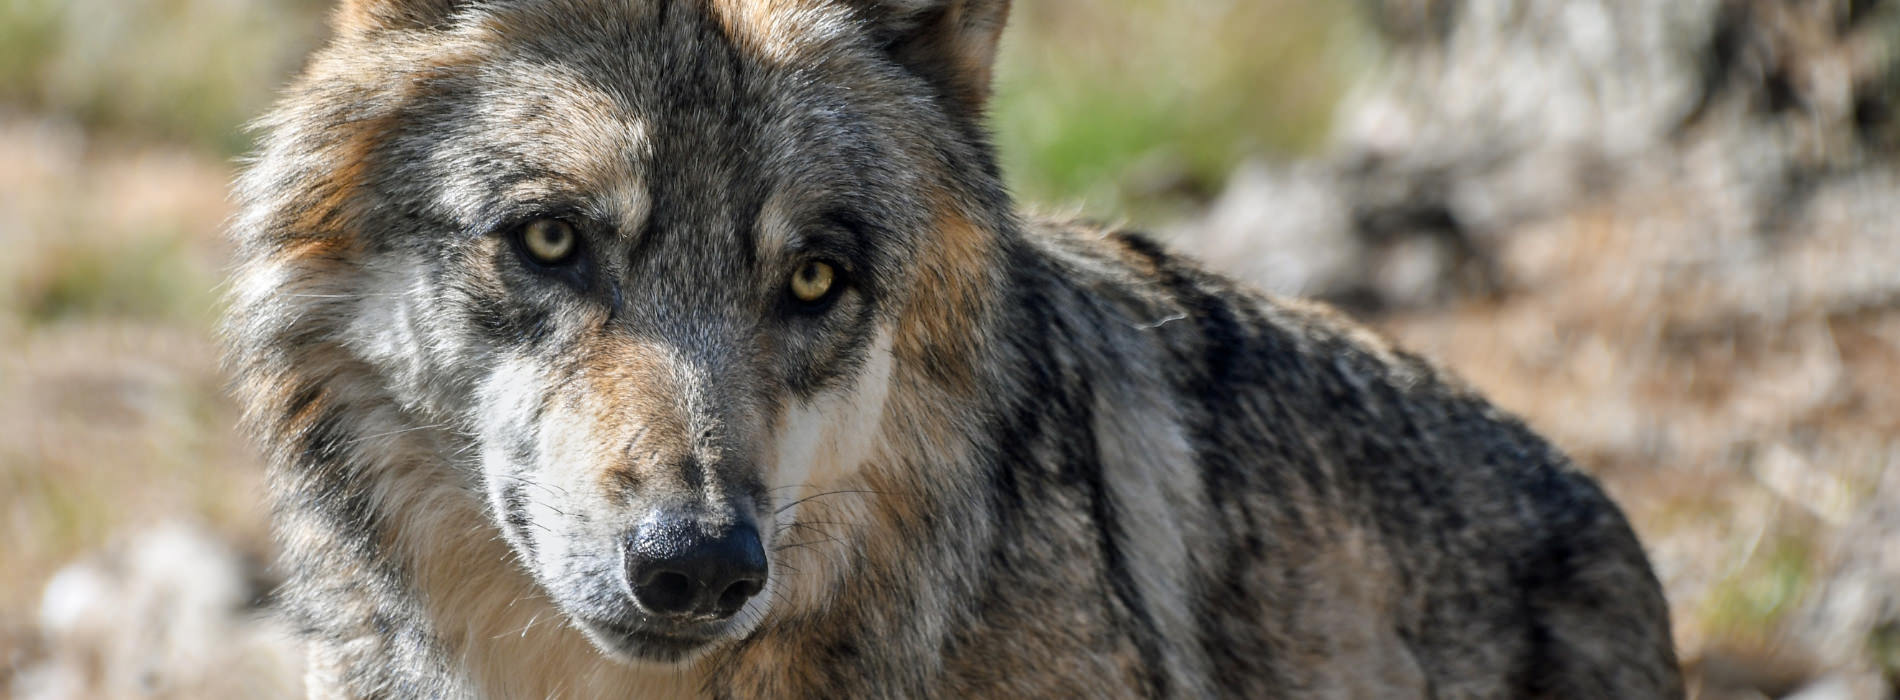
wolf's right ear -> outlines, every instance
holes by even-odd
[[[896,61],[936,86],[953,107],[967,113],[980,112],[989,98],[992,67],[1010,6],[1010,0],[848,0],[870,20],[873,30]]]
[[[423,29],[442,26],[458,8],[466,4],[469,0],[343,0],[335,13],[333,21],[337,34],[352,35],[381,30]]]

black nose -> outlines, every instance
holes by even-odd
[[[721,534],[706,535],[699,519],[690,516],[662,515],[648,518],[637,527],[629,539],[626,557],[627,579],[635,599],[645,609],[654,615],[729,618],[762,589],[767,575],[767,563],[757,529],[745,522],[723,528]]]

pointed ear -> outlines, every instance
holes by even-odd
[[[898,62],[936,86],[956,110],[973,115],[981,111],[990,96],[992,68],[999,40],[1006,22],[1010,0],[853,0],[870,18],[875,32]]]
[[[413,30],[442,26],[460,6],[466,4],[467,0],[342,0],[334,16],[335,29],[341,35],[352,35],[381,30]]]

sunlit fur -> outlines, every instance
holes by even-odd
[[[259,125],[262,146],[237,186],[239,265],[225,331],[235,390],[269,459],[276,527],[290,584],[281,596],[311,649],[311,686],[320,697],[1108,697],[1654,697],[1680,694],[1663,600],[1640,547],[1614,506],[1556,450],[1443,373],[1319,307],[1268,298],[1203,270],[1139,235],[1019,218],[1001,184],[981,118],[1006,0],[345,0],[334,38]],[[766,588],[729,621],[665,632],[628,595],[623,547],[643,516],[688,507],[714,526],[757,522],[771,562]],[[572,225],[581,248],[569,258],[522,255],[517,231],[545,217]],[[835,268],[826,294],[793,294],[787,280],[814,260]]]

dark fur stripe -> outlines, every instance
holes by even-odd
[[[1055,311],[1059,304],[1050,297],[1064,293],[1045,283],[1057,274],[1027,274],[1017,279],[1012,296],[1023,327],[1043,329],[1035,345],[1018,348],[1024,360],[1021,368],[1027,379],[1024,401],[1010,421],[1003,422],[1012,438],[1000,446],[998,457],[1005,459],[1039,446],[1051,453],[1052,459],[1036,461],[1053,464],[1058,471],[1051,475],[1062,488],[1079,490],[1087,505],[1099,558],[1100,572],[1115,616],[1125,621],[1121,626],[1143,661],[1141,683],[1146,697],[1166,697],[1169,687],[1158,625],[1133,576],[1134,568],[1122,545],[1125,532],[1107,478],[1095,431],[1093,378],[1062,349],[1089,347],[1088,333],[1071,325],[1073,320]],[[1022,267],[1031,271],[1047,262],[1037,260],[1023,260]],[[1032,506],[1032,512],[1054,510],[1056,505]],[[1005,477],[1013,486],[1016,476]]]
[[[1223,417],[1246,411],[1234,398],[1246,394],[1243,388],[1259,380],[1242,371],[1241,355],[1251,344],[1236,310],[1228,300],[1201,286],[1197,273],[1142,234],[1120,233],[1112,238],[1150,264],[1170,298],[1194,321],[1192,342],[1180,345],[1179,366],[1188,369],[1182,390],[1205,408],[1189,417],[1187,429],[1199,469],[1201,487],[1214,508],[1227,522],[1222,532],[1238,541],[1228,543],[1218,569],[1204,579],[1194,602],[1196,617],[1204,622],[1199,630],[1199,647],[1209,661],[1219,687],[1234,689],[1249,687],[1249,679],[1278,678],[1273,684],[1289,684],[1291,680],[1278,673],[1273,651],[1263,645],[1242,617],[1236,625],[1234,612],[1261,604],[1247,585],[1249,569],[1270,557],[1265,537],[1269,526],[1243,495],[1258,490],[1234,456],[1261,452],[1262,445],[1236,446],[1234,436],[1220,424]]]
[[[382,527],[367,490],[373,482],[349,453],[349,443],[355,436],[346,423],[351,407],[343,404],[316,407],[319,412],[298,434],[297,441],[301,445],[288,478],[302,482],[302,487],[294,492],[301,498],[290,506],[331,523],[336,532],[349,534],[349,543],[361,557],[373,558],[382,537]]]
[[[534,538],[528,535],[526,530],[534,524],[526,509],[531,499],[526,490],[527,484],[518,477],[514,477],[502,485],[500,489],[504,523],[512,529],[521,546],[526,550],[523,558],[528,561],[533,561],[536,554],[536,544]]]

